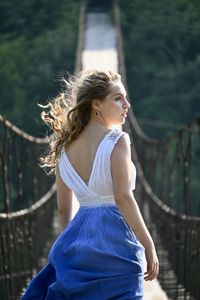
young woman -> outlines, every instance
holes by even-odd
[[[116,126],[124,124],[130,105],[126,98],[126,92],[119,74],[107,72],[92,70],[79,73],[66,82],[66,89],[52,102],[47,105],[48,112],[42,114],[42,118],[54,131],[50,141],[50,150],[47,156],[42,159],[43,167],[49,167],[51,171],[55,170],[57,187],[57,199],[60,225],[62,232],[52,247],[49,254],[49,263],[31,282],[22,300],[32,299],[49,300],[95,300],[128,299],[139,300],[143,299],[143,280],[153,280],[158,274],[158,260],[154,244],[142,217],[132,191],[135,187],[136,173],[135,167],[131,160],[130,140],[128,134],[115,128]],[[80,209],[71,222],[71,216],[73,192],[80,204]]]

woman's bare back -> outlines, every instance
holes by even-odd
[[[89,127],[88,125],[79,136],[78,139],[73,142],[70,146],[66,152],[69,159],[73,167],[84,181],[86,183],[88,182],[90,177],[96,152],[100,143],[108,132],[111,130],[106,130],[103,128],[93,128],[93,126]]]

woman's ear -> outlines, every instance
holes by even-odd
[[[92,100],[92,104],[91,105],[92,109],[96,111],[99,110],[100,110],[102,103],[100,100],[94,99],[96,100]]]

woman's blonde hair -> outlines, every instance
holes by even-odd
[[[48,137],[49,145],[48,151],[44,156],[40,158],[41,166],[46,169],[50,169],[49,174],[55,171],[57,157],[59,156],[62,148],[67,149],[73,141],[77,139],[77,138],[89,121],[91,116],[91,104],[92,100],[97,99],[103,101],[109,93],[110,85],[121,80],[121,76],[117,73],[109,71],[87,70],[89,71],[83,71],[71,76],[67,80],[63,78],[62,80],[64,84],[63,89],[57,97],[45,105],[38,105],[46,110],[41,113],[41,117],[46,124],[51,128],[52,134]]]

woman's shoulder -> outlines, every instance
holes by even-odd
[[[130,145],[130,137],[128,133],[124,131],[117,128],[114,128],[110,133],[108,137],[115,142],[118,142],[119,139],[119,142],[122,141],[121,143],[128,142]]]

